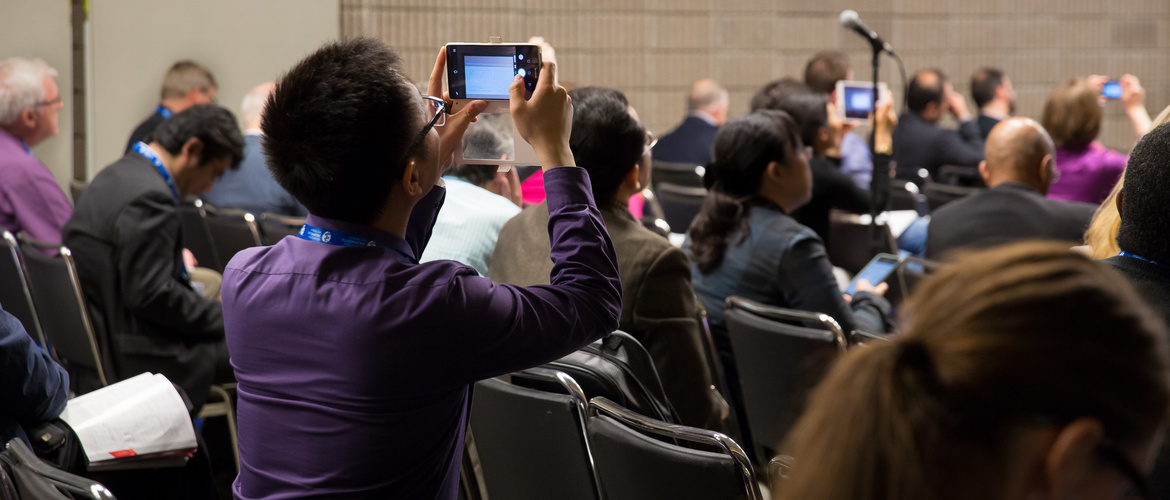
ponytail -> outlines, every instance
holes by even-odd
[[[699,213],[689,229],[692,243],[691,256],[701,273],[708,274],[715,270],[722,262],[729,243],[728,238],[733,231],[740,230],[742,235],[737,244],[741,243],[750,235],[750,227],[748,223],[748,214],[751,208],[744,200],[724,193],[720,185],[715,184],[703,202]]]

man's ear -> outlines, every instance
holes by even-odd
[[[984,160],[979,163],[978,167],[978,171],[983,180],[984,180],[985,184],[989,184],[990,178],[989,173],[987,169],[987,162]]]
[[[409,197],[421,196],[423,193],[422,186],[420,185],[418,173],[416,167],[416,160],[411,157],[408,161],[404,169],[402,177],[400,181],[403,189]]]
[[[1084,491],[1088,480],[1094,476],[1093,472],[1098,466],[1097,448],[1103,437],[1103,426],[1099,420],[1087,417],[1077,419],[1060,429],[1045,458],[1044,469],[1045,485],[1049,490],[1049,498],[1075,498],[1078,491]]]
[[[640,182],[640,166],[636,163],[627,173],[623,178],[623,182],[635,190],[640,191],[643,187]]]
[[[204,147],[204,145],[200,139],[196,137],[192,137],[186,141],[182,147],[178,157],[180,165],[200,166],[200,161]]]

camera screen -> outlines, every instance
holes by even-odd
[[[467,97],[475,99],[507,99],[510,86],[516,73],[514,58],[507,56],[464,56],[466,91]]]
[[[1119,81],[1109,81],[1104,84],[1102,88],[1102,95],[1107,98],[1112,99],[1119,99],[1122,95],[1122,89]]]
[[[872,110],[873,104],[873,88],[845,87],[844,92],[845,114],[846,118],[867,119]]]
[[[448,90],[451,98],[460,99],[508,100],[509,96],[509,88],[517,74],[525,79],[526,98],[530,98],[538,77],[540,66],[540,50],[538,46],[528,45],[503,45],[447,44],[447,70]]]
[[[897,264],[896,260],[879,259],[870,263],[862,270],[858,274],[846,290],[845,293],[852,295],[856,292],[856,287],[859,280],[865,279],[872,285],[876,285],[884,281],[891,273]]]

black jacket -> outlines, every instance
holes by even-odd
[[[995,127],[1001,120],[997,118],[984,114],[980,113],[977,119],[977,124],[979,128],[982,140],[986,141],[991,129]]]
[[[984,143],[977,123],[972,120],[962,122],[958,131],[941,128],[936,124],[928,122],[913,113],[903,113],[892,135],[893,159],[896,163],[898,178],[918,181],[917,173],[918,169],[926,169],[933,178],[941,166],[947,165],[971,167],[977,166],[984,159]]]
[[[128,140],[124,153],[130,153],[135,143],[140,142],[146,142],[152,132],[167,119],[156,112],[155,112],[138,125],[132,133]]]
[[[142,155],[132,152],[101,171],[89,186],[63,230],[63,242],[73,253],[82,285],[106,359],[111,360],[117,380],[149,371],[162,374],[185,390],[198,408],[202,403],[214,376],[216,344],[225,342],[221,304],[196,293],[185,275],[182,258],[182,230],[176,199],[154,165]]]
[[[812,178],[812,194],[808,203],[792,212],[791,216],[799,223],[813,230],[821,239],[827,249],[833,244],[829,239],[830,213],[832,209],[838,209],[857,214],[869,213],[870,207],[870,194],[857,187],[851,178],[840,171],[840,159],[831,159],[823,157],[814,157],[809,162]]]
[[[661,137],[653,152],[654,159],[668,162],[687,163],[698,165],[706,165],[711,162],[713,141],[719,127],[709,123],[700,117],[691,115],[687,117],[676,129],[665,136]]]
[[[1097,206],[1085,203],[1067,202],[1047,199],[1027,185],[1008,182],[946,204],[932,213],[927,235],[926,258],[936,260],[950,250],[967,247],[985,247],[1028,239],[1058,240],[1079,244]]]

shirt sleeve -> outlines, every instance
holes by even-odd
[[[802,235],[795,238],[783,257],[780,266],[781,279],[789,282],[788,290],[795,290],[785,301],[793,309],[823,313],[833,317],[847,334],[856,328],[876,333],[884,333],[886,329],[881,308],[883,302],[888,312],[888,302],[883,298],[867,293],[858,293],[853,303],[846,303],[834,276],[824,245],[815,237]]]
[[[12,208],[22,232],[33,239],[59,245],[62,240],[62,229],[72,214],[72,208],[68,200],[52,176],[43,165],[39,163],[32,168],[43,170],[43,175],[34,175],[27,177],[18,185],[9,189],[15,195],[11,197]]]
[[[842,157],[841,172],[850,178],[858,188],[867,190],[871,181],[873,172],[870,152],[866,141],[856,133],[850,132],[843,139],[841,147]]]
[[[177,278],[176,266],[181,266],[182,262],[176,255],[178,244],[175,238],[181,233],[181,221],[172,200],[148,196],[138,198],[120,213],[115,224],[118,251],[116,256],[124,303],[135,315],[159,328],[178,335],[208,339],[223,338],[224,329],[220,302],[202,296],[184,281]]]
[[[449,334],[437,336],[452,365],[461,366],[461,370],[439,370],[431,375],[454,386],[538,365],[560,358],[617,329],[622,297],[616,257],[602,217],[591,196],[588,174],[580,167],[559,167],[544,173],[549,213],[549,232],[553,265],[549,285],[524,287],[496,284],[489,279],[476,276],[469,267],[449,284],[447,301],[452,311],[462,311],[448,316],[444,330]]]
[[[54,419],[63,411],[68,400],[69,377],[66,371],[52,360],[44,350],[36,346],[19,321],[9,313],[0,309],[0,402],[0,413],[24,425],[30,425]]]

